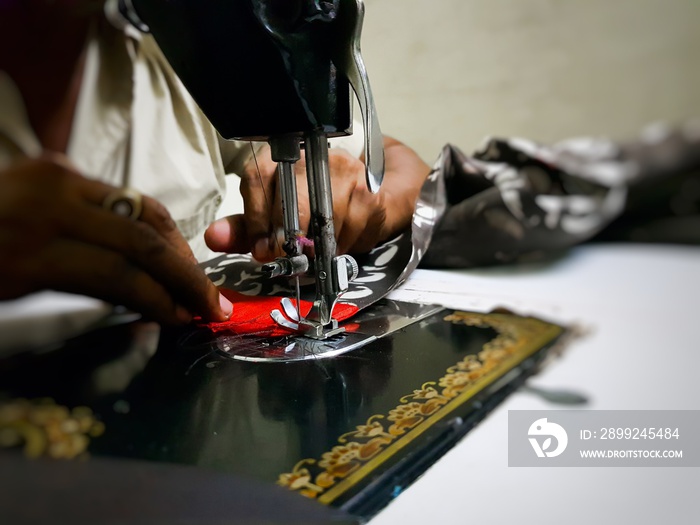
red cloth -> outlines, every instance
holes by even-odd
[[[292,331],[277,324],[269,314],[274,309],[282,310],[280,303],[281,297],[271,296],[248,296],[229,289],[221,289],[222,294],[228,298],[234,305],[233,313],[230,319],[224,322],[208,323],[204,325],[214,332],[228,332],[242,335],[251,334],[268,337],[273,337],[289,335]],[[346,320],[359,311],[358,307],[352,304],[338,303],[333,311],[333,316],[339,321]],[[308,315],[313,303],[309,301],[302,300],[300,306],[302,316]],[[296,305],[296,299],[291,301]]]

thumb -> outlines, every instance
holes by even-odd
[[[204,235],[207,246],[212,250],[217,252],[236,253],[246,253],[250,252],[252,247],[247,231],[244,215],[239,214],[226,217],[213,222],[207,229]]]

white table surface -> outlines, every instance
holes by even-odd
[[[503,305],[517,312],[584,327],[588,335],[572,343],[561,358],[529,381],[530,385],[578,391],[590,397],[589,409],[700,409],[700,247],[625,245],[593,245],[578,247],[551,264],[472,271],[417,271],[392,298],[437,303],[450,307],[483,311]],[[513,394],[506,401],[375,518],[370,525],[442,523],[513,524],[681,524],[700,523],[700,468],[509,468],[507,464],[507,410],[566,409],[525,392]]]

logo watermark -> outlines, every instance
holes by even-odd
[[[700,411],[633,411],[554,410],[550,411],[509,411],[509,429],[508,466],[618,466],[622,467],[645,466],[670,466],[695,467],[700,466]]]
[[[568,442],[568,436],[565,430],[560,425],[548,421],[547,418],[542,418],[535,421],[530,427],[528,433],[530,443],[538,457],[556,457],[563,453],[567,446]],[[556,441],[556,448],[550,451],[553,437]],[[541,445],[538,441],[538,436],[546,436]]]

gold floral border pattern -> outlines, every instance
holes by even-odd
[[[39,399],[35,400],[18,399],[0,403],[0,448],[22,447],[27,458],[49,457],[55,459],[78,459],[87,457],[87,449],[91,438],[100,436],[104,431],[104,424],[96,419],[91,409],[87,407],[76,407],[71,410],[64,406],[58,405],[51,399]]]
[[[326,504],[332,502],[420,435],[513,367],[562,334],[562,328],[537,319],[499,313],[486,314],[462,312],[454,312],[443,319],[452,323],[494,329],[498,335],[483,346],[478,354],[469,355],[446,370],[446,374],[437,381],[426,382],[418,389],[400,398],[399,404],[385,415],[374,415],[364,424],[338,438],[338,444],[321,456],[320,460],[309,458],[299,461],[292,470],[279,476],[278,484]]]

